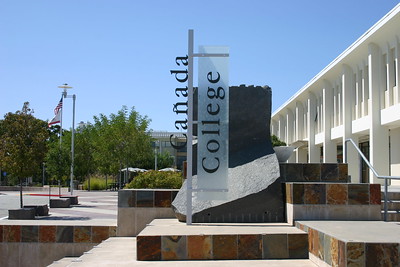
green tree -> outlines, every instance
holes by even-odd
[[[74,174],[76,178],[79,182],[83,182],[87,178],[96,171],[96,167],[94,159],[94,155],[95,149],[93,140],[94,140],[92,128],[90,124],[88,124],[85,126],[77,129],[75,137],[75,145]]]
[[[59,180],[65,182],[69,176],[70,172],[71,157],[70,150],[70,146],[63,141],[63,144],[60,145],[59,140],[56,140],[50,143],[48,152],[46,156],[46,170],[49,176],[50,180]]]
[[[23,207],[22,190],[22,183],[23,179],[31,176],[38,172],[46,154],[47,150],[47,140],[49,137],[49,133],[47,129],[47,123],[41,120],[37,119],[33,116],[33,110],[29,108],[29,102],[25,102],[21,110],[14,113],[7,113],[4,117],[4,119],[1,124],[0,136],[0,160],[2,168],[3,169],[17,177],[18,177],[20,184],[20,202],[21,208]]]
[[[130,111],[125,106],[115,114],[113,113],[108,117],[103,114],[94,117],[94,123],[91,129],[93,141],[94,159],[101,173],[106,175],[118,173],[122,167],[134,167],[143,168],[152,159],[151,138],[148,132],[148,126],[150,121],[146,116],[142,116],[132,107]]]

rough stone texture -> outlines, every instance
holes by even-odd
[[[279,178],[279,165],[270,141],[271,91],[270,87],[249,87],[242,86],[238,87],[230,87],[229,120],[229,159],[228,182],[228,199],[223,201],[217,200],[202,201],[198,199],[196,193],[193,194],[193,222],[275,222],[284,221],[284,209],[281,183],[275,183],[273,191],[269,186]],[[177,216],[180,221],[186,221],[186,184],[185,182],[172,204]],[[193,172],[193,188],[197,187],[197,170],[194,165]]]
[[[50,199],[50,208],[69,208],[70,206],[71,200],[68,198],[53,198],[55,199]]]
[[[35,219],[35,212],[36,214],[35,208],[20,208],[22,209],[9,210],[9,214],[8,219],[11,220],[30,220]]]

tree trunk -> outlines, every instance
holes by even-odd
[[[23,208],[23,202],[22,187],[22,179],[21,178],[19,179],[20,183],[20,208]]]

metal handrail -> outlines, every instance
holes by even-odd
[[[388,180],[395,179],[399,179],[400,181],[400,176],[393,176],[379,175],[375,169],[361,151],[355,142],[350,138],[345,140],[344,153],[346,161],[347,161],[347,143],[350,142],[354,147],[358,153],[359,155],[364,161],[373,173],[378,179],[384,179],[384,220],[387,221],[388,203],[387,205],[388,199]],[[361,165],[360,168],[362,168]]]

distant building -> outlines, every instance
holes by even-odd
[[[187,143],[186,142],[186,138],[183,133],[179,132],[171,132],[155,131],[151,132],[151,136],[154,140],[152,145],[159,153],[168,152],[174,159],[174,165],[178,170],[183,170],[183,162],[186,161],[187,151],[187,146],[183,144]],[[175,149],[171,144],[171,140],[175,146],[180,148]],[[172,134],[172,139],[171,137]]]
[[[344,141],[349,138],[353,139],[365,154],[380,175],[389,175],[400,176],[400,94],[399,90],[400,56],[400,3],[374,25],[278,109],[273,113],[271,123],[271,132],[287,143],[299,146],[288,162],[328,162],[342,161],[342,153]],[[348,160],[349,164],[349,173],[352,177],[352,182],[359,182],[359,159],[355,151],[349,148]],[[364,182],[383,182],[375,177],[364,166],[361,177]],[[398,180],[392,184],[400,184]]]

